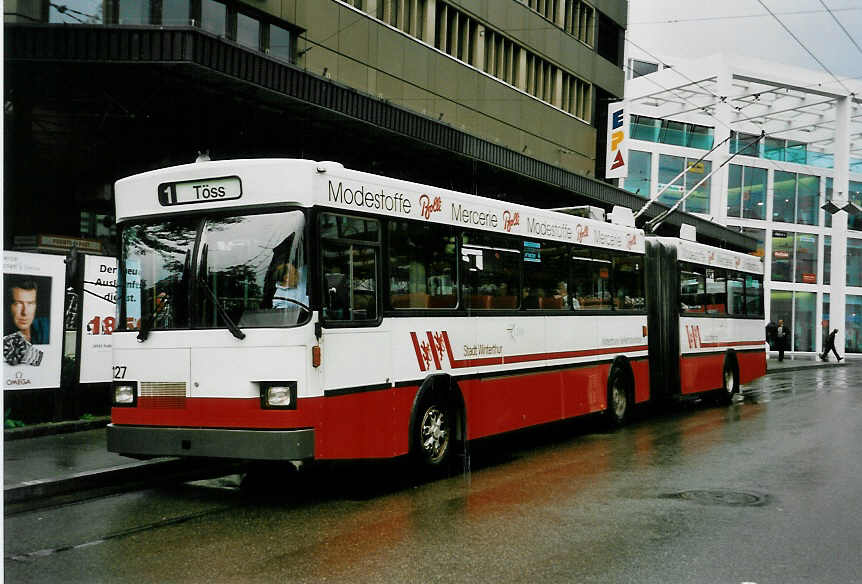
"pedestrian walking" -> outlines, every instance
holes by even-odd
[[[821,360],[826,361],[829,359],[828,354],[830,350],[834,353],[837,360],[839,363],[844,357],[839,356],[835,347],[835,338],[838,332],[838,329],[834,329],[825,337],[824,342],[824,349],[820,356]]]
[[[779,319],[775,334],[776,343],[779,354],[779,362],[783,362],[785,347],[786,347],[787,333],[788,332],[784,324],[783,319]]]

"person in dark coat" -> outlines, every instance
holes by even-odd
[[[775,336],[776,343],[779,354],[778,358],[779,362],[783,361],[787,338],[788,338],[788,331],[784,324],[783,320],[779,318]]]
[[[834,329],[825,337],[824,342],[824,349],[820,356],[821,360],[828,361],[828,354],[830,350],[834,353],[837,360],[839,363],[844,357],[839,356],[835,347],[835,338],[838,332],[838,329]]]
[[[774,349],[775,345],[775,338],[777,329],[777,325],[774,321],[770,321],[766,326],[765,330],[766,336],[766,340],[770,347],[770,349]]]

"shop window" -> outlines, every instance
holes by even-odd
[[[862,296],[856,295],[847,295],[845,307],[846,313],[845,346],[845,351],[849,353],[862,353]]]
[[[774,231],[772,237],[772,252],[771,281],[787,282],[791,282],[793,273],[792,269],[794,257],[794,253],[795,233]]]
[[[817,268],[817,250],[818,236],[814,234],[800,233],[796,233],[795,274],[794,281],[800,283],[808,283],[812,284],[817,282],[816,276]]]
[[[815,326],[816,312],[816,293],[812,292],[794,292],[795,311],[793,333],[793,350],[810,352],[816,350],[815,346],[816,340],[815,335],[819,327]]]
[[[831,235],[824,235],[824,267],[823,284],[831,284]]]

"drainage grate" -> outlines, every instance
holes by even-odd
[[[680,499],[706,505],[729,506],[739,507],[740,506],[761,506],[766,505],[769,501],[769,496],[765,494],[726,490],[691,490],[661,495],[662,498]]]

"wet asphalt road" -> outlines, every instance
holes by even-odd
[[[672,412],[646,417],[619,431],[605,433],[594,419],[472,444],[469,472],[427,483],[412,483],[399,463],[319,465],[297,475],[285,474],[276,487],[238,488],[238,476],[124,494],[5,517],[5,582],[440,582],[834,583],[862,582],[862,362],[843,367],[775,373],[746,388],[744,400],[726,408],[690,403]]]

